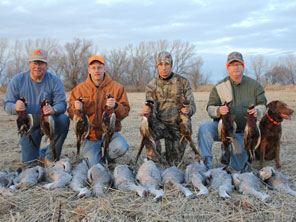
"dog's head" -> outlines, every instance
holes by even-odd
[[[291,116],[293,113],[295,111],[289,108],[288,108],[287,104],[281,101],[277,100],[273,101],[268,104],[268,108],[270,112],[274,114],[274,116],[275,116],[281,119],[286,119],[290,120],[291,118]]]
[[[268,180],[270,178],[274,175],[275,171],[272,167],[265,167],[261,169],[258,173],[260,178],[264,181],[264,180]]]

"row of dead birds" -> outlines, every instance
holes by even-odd
[[[29,168],[21,172],[20,170],[14,171],[8,170],[4,171],[0,171],[0,193],[3,195],[14,195],[15,189],[32,187],[40,182],[47,181],[41,186],[46,189],[54,189],[69,186],[79,194],[74,198],[79,198],[91,195],[91,193],[99,198],[103,197],[106,189],[112,186],[120,190],[135,192],[141,197],[145,198],[150,192],[154,197],[152,202],[156,202],[162,199],[164,195],[163,185],[169,188],[177,189],[184,193],[185,197],[191,199],[197,197],[209,195],[208,185],[223,199],[231,199],[230,193],[236,188],[241,193],[248,195],[252,195],[265,202],[271,201],[271,197],[268,194],[261,192],[265,186],[292,195],[296,197],[296,192],[291,189],[288,180],[285,175],[271,167],[262,168],[257,174],[250,172],[232,174],[226,171],[225,168],[216,168],[208,170],[202,161],[196,161],[188,165],[185,171],[174,166],[164,169],[152,161],[145,159],[143,163],[135,173],[128,165],[117,165],[114,170],[113,174],[102,164],[97,164],[89,168],[86,158],[72,169],[69,158],[64,158],[44,168],[40,166]],[[186,185],[190,184],[199,191],[195,195]]]

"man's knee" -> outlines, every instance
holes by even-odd
[[[208,123],[205,123],[201,124],[198,131],[198,135],[201,135],[207,132],[208,130]]]
[[[118,158],[122,156],[127,152],[129,148],[129,144],[125,142],[126,143],[121,143],[121,145],[117,146],[110,147],[110,148],[108,153],[110,158],[113,159],[114,159]]]
[[[67,115],[63,114],[59,114],[61,115],[56,116],[56,124],[57,126],[62,128],[64,129],[68,129],[69,127],[70,121]]]

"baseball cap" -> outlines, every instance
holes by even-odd
[[[89,58],[88,66],[89,65],[94,61],[97,61],[103,64],[104,64],[104,61],[102,57],[98,56],[93,56]]]
[[[172,57],[170,53],[165,51],[163,51],[159,53],[156,58],[156,64],[158,65],[163,62],[167,63],[168,64],[172,65],[173,63]]]
[[[36,61],[41,61],[47,63],[47,58],[48,54],[47,51],[46,51],[43,49],[34,49],[36,50],[32,50],[29,55],[29,62]]]

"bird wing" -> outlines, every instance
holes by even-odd
[[[50,132],[50,137],[53,138],[55,134],[55,123],[53,118],[50,114],[48,117]]]
[[[110,121],[108,130],[109,132],[113,132],[115,128],[116,116],[117,115],[113,112],[110,117]]]
[[[78,119],[77,115],[74,114],[73,119],[73,128],[76,135],[77,135],[77,125]]]
[[[218,135],[221,140],[222,138],[222,130],[223,126],[222,119],[220,119],[218,125]]]
[[[86,133],[84,135],[84,139],[88,137],[90,129],[90,124],[89,119],[87,115],[85,115],[86,119],[87,129]]]
[[[32,114],[28,114],[29,124],[28,135],[30,133],[32,128],[33,128],[34,123],[33,122],[33,115]]]

